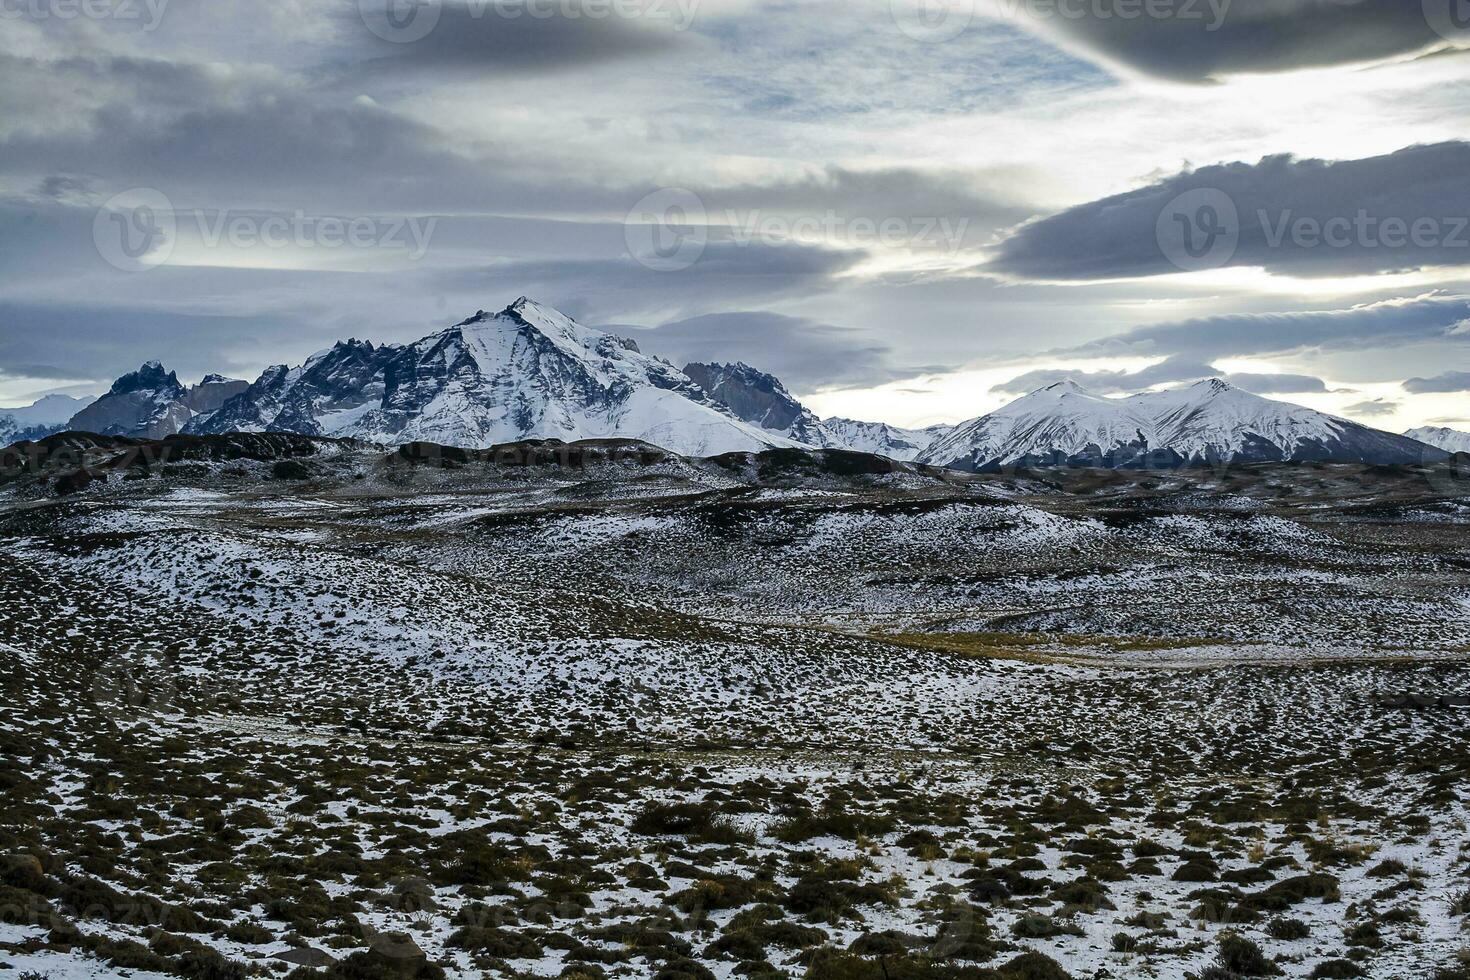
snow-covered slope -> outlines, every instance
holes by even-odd
[[[1130,456],[1144,448],[1151,422],[1122,401],[1096,396],[1072,382],[1059,382],[1024,396],[997,411],[962,424],[924,450],[918,461],[939,465],[978,470],[1024,462],[1036,465],[1059,463],[1084,458],[1109,466],[1109,454],[1121,449]]]
[[[1404,436],[1453,453],[1470,453],[1470,433],[1444,427],[1425,426],[1407,431]]]
[[[927,446],[950,430],[946,425],[920,430],[909,430],[886,424],[839,418],[822,420],[798,401],[778,378],[739,362],[731,364],[693,363],[685,366],[684,372],[699,384],[712,399],[745,421],[800,443],[817,448],[846,449],[879,455],[910,462]]]
[[[1112,467],[1167,466],[1220,461],[1328,460],[1376,463],[1414,463],[1440,458],[1443,453],[1420,442],[1305,408],[1252,395],[1215,378],[1181,388],[1114,399],[1094,395],[1072,382],[1060,382],[1027,395],[993,413],[964,424],[926,449],[919,461],[977,471],[1013,465],[1082,465]]]
[[[0,409],[0,445],[26,440],[35,440],[65,429],[68,421],[79,411],[91,404],[94,398],[80,398],[54,394],[45,396],[32,404],[24,407]]]
[[[695,382],[667,362],[642,354],[634,342],[579,325],[567,316],[523,297],[499,314],[482,313],[407,346],[379,346],[355,340],[340,343],[296,368],[275,366],[213,416],[189,427],[190,432],[273,431],[360,438],[385,443],[424,441],[475,449],[528,438],[636,438],[687,456],[794,446],[796,442],[739,420],[711,400]]]
[[[830,418],[822,421],[821,428],[833,446],[884,456],[901,461],[914,461],[928,446],[951,433],[953,426],[937,425],[921,429],[907,429],[879,422],[868,422],[842,418]]]

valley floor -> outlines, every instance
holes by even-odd
[[[970,478],[744,470],[678,461],[566,471],[405,465],[367,452],[325,449],[299,473],[256,462],[167,467],[60,498],[15,485],[0,500],[0,977],[504,977],[815,978],[821,980],[1470,976],[1470,487],[1326,467],[1180,477]]]

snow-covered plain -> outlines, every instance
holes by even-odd
[[[1470,514],[1434,480],[1383,482],[1364,469],[1264,470],[1187,480],[1077,474],[1044,481],[775,472],[770,465],[623,464],[583,469],[411,466],[363,450],[311,458],[309,479],[275,479],[269,464],[225,463],[98,483],[72,498],[0,495],[0,781],[0,966],[52,977],[414,976],[946,978],[1188,978],[1220,964],[1250,967],[1250,949],[1286,976],[1455,977],[1470,905],[1466,826],[1470,760]]]

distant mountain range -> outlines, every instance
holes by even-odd
[[[68,421],[67,428],[78,431],[156,439],[179,432],[192,419],[217,412],[228,400],[249,389],[247,382],[212,374],[193,387],[182,386],[174,372],[168,371],[157,361],[150,361],[137,370],[116,380],[108,393],[85,407]]]
[[[1428,461],[1470,449],[1470,435],[1446,429],[1419,429],[1401,437],[1296,405],[1261,398],[1217,380],[1119,399],[1097,396],[1069,381],[1050,385],[967,423],[916,430],[841,418],[821,419],[799,402],[776,377],[744,364],[692,363],[682,368],[641,352],[635,342],[577,324],[572,318],[523,297],[496,315],[483,312],[408,345],[382,345],[351,339],[315,355],[299,366],[271,366],[253,383],[212,375],[190,388],[155,360],[116,381],[109,392],[92,402],[52,395],[25,409],[0,410],[0,443],[34,439],[66,429],[156,439],[175,433],[286,432],[400,444],[422,441],[475,449],[527,439],[634,438],[689,457],[782,448],[844,449],[965,470],[1058,465],[1122,468],[1165,467],[1222,461],[1327,460],[1392,464]]]
[[[1470,432],[1459,431],[1445,427],[1431,427],[1427,426],[1409,430],[1405,435],[1424,443],[1454,453],[1470,453]]]
[[[918,461],[978,472],[1010,467],[1061,465],[1115,468],[1169,467],[1213,462],[1344,461],[1392,464],[1427,462],[1445,457],[1444,451],[1411,438],[1377,430],[1321,412],[1251,394],[1216,378],[1179,388],[1115,399],[1098,396],[1071,382],[1059,382],[1030,393],[999,410],[963,424],[925,449]]]
[[[0,444],[8,444],[25,440],[36,440],[69,427],[70,420],[81,410],[93,402],[95,398],[77,398],[56,394],[46,396],[29,406],[0,410]]]

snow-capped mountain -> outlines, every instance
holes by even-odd
[[[69,420],[79,411],[94,401],[91,397],[78,398],[64,395],[55,394],[44,397],[28,406],[0,410],[0,446],[25,440],[36,440],[65,429]]]
[[[190,421],[214,412],[230,398],[244,391],[249,386],[244,382],[210,374],[192,389],[180,383],[175,372],[166,370],[159,361],[149,361],[137,370],[118,378],[107,393],[72,416],[66,425],[69,430],[152,439],[163,438],[179,432]]]
[[[1174,466],[1203,462],[1309,460],[1351,461],[1386,464],[1423,462],[1443,457],[1443,452],[1416,440],[1373,429],[1345,419],[1245,392],[1215,378],[1181,388],[1114,399],[1094,395],[1072,382],[1059,382],[1028,394],[997,411],[962,425],[924,451],[919,461],[969,470],[991,470],[1006,466],[1066,465],[1111,467]]]
[[[316,355],[300,367],[274,366],[215,414],[188,427],[189,432],[274,431],[357,438],[386,443],[426,441],[475,449],[528,438],[623,438],[643,440],[680,454],[701,456],[797,445],[794,441],[741,421],[709,398],[699,385],[667,362],[641,353],[634,342],[582,326],[562,313],[522,298],[497,315],[483,312],[409,345],[382,345],[350,339]]]
[[[744,421],[811,447],[854,450],[906,461],[913,460],[920,451],[949,430],[946,425],[920,430],[904,429],[886,424],[839,418],[822,420],[798,401],[777,377],[739,362],[733,364],[692,363],[685,366],[684,372],[701,386],[710,397]]]
[[[913,461],[929,446],[950,433],[954,427],[947,425],[936,425],[921,429],[907,429],[879,422],[869,422],[835,417],[822,420],[821,428],[833,446],[879,455],[902,461]]]
[[[709,397],[739,418],[764,430],[778,433],[794,441],[826,448],[825,434],[821,430],[821,420],[798,401],[777,377],[740,362],[731,364],[709,363],[689,363],[683,369],[684,373],[699,385]]]
[[[1470,453],[1470,433],[1444,427],[1425,426],[1407,431],[1404,435],[1409,438],[1454,453]]]

